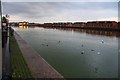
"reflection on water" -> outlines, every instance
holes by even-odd
[[[14,28],[20,35],[23,39],[27,41],[40,55],[49,63],[59,72],[66,78],[86,78],[84,77],[91,78],[114,78],[118,77],[118,36],[116,32],[111,32],[90,30],[86,30],[70,29],[72,28],[66,29],[55,29],[41,28],[35,27],[37,28],[30,28],[27,30],[18,28]]]
[[[28,26],[19,26],[19,28],[24,29],[28,29],[30,27]]]
[[[111,37],[114,36],[119,37],[120,36],[120,32],[116,31],[112,31],[98,30],[91,30],[89,29],[85,30],[87,29],[83,29],[71,28],[48,28],[51,29],[55,29],[64,30],[75,31],[84,33],[96,35],[100,35],[111,36]]]
[[[57,30],[55,29],[61,30],[65,30],[72,31],[73,34],[74,31],[78,32],[90,34],[95,35],[101,35],[110,36],[113,37],[111,36],[115,37],[113,36],[119,37],[120,36],[120,32],[116,31],[112,31],[98,30],[94,30],[86,29],[88,30],[84,29],[72,28],[47,28],[49,29],[53,29]],[[35,28],[35,26],[29,27],[31,26],[19,26],[20,29],[24,29]]]

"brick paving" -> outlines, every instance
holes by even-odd
[[[36,78],[63,78],[63,76],[58,72],[50,65],[35,51],[32,47],[29,47],[31,46],[26,43],[28,42],[26,42],[16,33],[14,34],[16,39],[21,51],[22,52],[27,64],[31,71],[33,77]]]

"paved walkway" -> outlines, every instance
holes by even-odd
[[[24,41],[17,33],[15,33],[15,37],[17,41],[21,51],[22,51],[24,57],[27,63],[27,64],[31,71],[34,78],[63,78],[62,74],[61,76],[60,74],[61,73],[59,73],[51,66],[40,56],[37,52]]]

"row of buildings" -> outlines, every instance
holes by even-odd
[[[81,22],[69,23],[71,22],[63,23],[44,23],[44,27],[74,27],[87,28],[120,28],[118,25],[119,23],[120,25],[119,21],[118,23],[114,21],[93,21],[89,22]]]
[[[61,27],[65,28],[69,27],[67,28],[112,28],[117,29],[115,28],[120,28],[119,24],[120,26],[120,22],[110,21],[96,21],[82,22],[77,22],[71,23],[73,22],[68,22],[64,23],[66,22],[60,23],[61,22],[55,23],[46,23],[42,24],[36,23],[31,23],[27,22],[23,21],[25,22],[20,22],[16,24],[14,23],[13,25],[11,22],[11,25],[25,26],[25,25],[29,26],[33,26],[46,27],[59,27],[63,28]]]
[[[84,22],[78,22],[74,23],[69,22],[65,23],[44,23],[44,27],[84,27],[86,23]]]
[[[9,25],[12,26],[40,26],[40,24],[38,23],[31,23],[24,21],[22,22],[10,22]]]

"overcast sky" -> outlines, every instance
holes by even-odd
[[[119,2],[119,0],[2,0],[2,2]]]
[[[70,22],[91,21],[96,21],[100,20],[104,21],[106,20],[113,21],[118,21],[118,3],[116,2],[4,2],[2,3],[3,9],[3,14],[9,14],[10,16],[10,20],[11,22],[16,21],[22,21],[37,22],[41,23],[52,22]],[[88,0],[91,1],[93,0]]]

